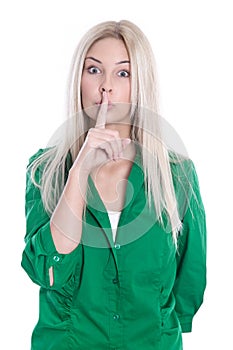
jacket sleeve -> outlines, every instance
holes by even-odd
[[[50,217],[44,209],[41,196],[40,189],[32,182],[29,167],[26,176],[26,191],[25,206],[26,224],[25,247],[23,252],[21,265],[33,282],[43,287],[58,290],[71,283],[74,279],[74,275],[80,267],[81,253],[82,247],[80,243],[77,248],[69,254],[59,254],[56,250],[51,234],[50,227]],[[49,270],[53,266],[53,277],[54,281],[52,286],[50,287]],[[34,156],[30,158],[29,164],[43,152],[43,150],[39,150]],[[37,175],[41,172],[39,168]]]
[[[183,225],[181,233],[178,240],[177,263],[177,272],[176,279],[173,291],[176,299],[176,311],[182,328],[182,332],[192,332],[192,321],[193,317],[203,302],[203,298],[206,285],[206,228],[205,211],[201,197],[197,175],[193,163],[191,163],[191,193],[189,203],[183,219]]]

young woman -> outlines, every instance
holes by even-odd
[[[32,336],[32,350],[60,350],[64,349],[99,350],[115,349],[130,350],[182,350],[182,332],[191,332],[193,317],[202,303],[206,282],[206,239],[205,216],[196,173],[192,161],[168,149],[161,136],[160,121],[157,111],[155,63],[150,45],[141,30],[131,22],[123,20],[119,22],[105,22],[94,26],[81,40],[74,55],[70,78],[68,117],[64,134],[60,134],[55,145],[38,151],[30,160],[27,172],[26,205],[27,232],[25,238],[26,244],[21,264],[33,281],[40,285],[40,316]]]

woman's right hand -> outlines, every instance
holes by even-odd
[[[82,171],[89,174],[93,170],[98,167],[105,164],[107,161],[116,160],[122,157],[124,150],[130,142],[130,139],[125,138],[121,139],[118,131],[105,128],[106,123],[106,119],[108,108],[108,99],[107,94],[104,90],[102,97],[102,101],[97,117],[96,124],[94,128],[89,129],[84,143],[72,167],[72,168],[81,167]]]
[[[86,198],[85,197],[88,176],[95,168],[105,164],[108,161],[117,159],[122,156],[122,152],[130,142],[130,139],[121,139],[118,131],[105,128],[107,111],[108,111],[108,97],[103,93],[102,103],[100,106],[95,127],[89,130],[84,143],[79,153],[70,170],[68,179],[65,186],[63,193],[55,209],[51,219],[51,231],[54,243],[58,252],[65,254],[69,253],[77,247],[81,239],[82,231],[83,210]],[[50,285],[53,285],[53,269],[50,270]]]

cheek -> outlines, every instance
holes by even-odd
[[[125,85],[121,88],[120,92],[121,90],[122,97],[124,102],[129,103],[131,102],[131,87],[130,83],[126,83],[128,84],[123,84]]]
[[[81,89],[82,101],[83,107],[87,107],[89,103],[88,102],[90,101],[93,89],[93,88],[89,80],[84,78],[82,78],[81,85]]]
[[[125,96],[125,100],[130,94],[131,86],[131,82],[130,78],[125,78],[121,77],[116,80],[116,87],[119,94],[120,92],[122,96]]]

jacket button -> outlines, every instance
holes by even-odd
[[[60,261],[60,257],[55,255],[54,257],[53,255],[53,259],[55,262],[59,262]]]
[[[119,320],[120,316],[117,314],[116,313],[113,317],[114,320]]]
[[[120,281],[116,278],[115,278],[112,280],[114,284],[116,284]]]
[[[119,250],[121,248],[120,244],[115,244],[115,249]]]

